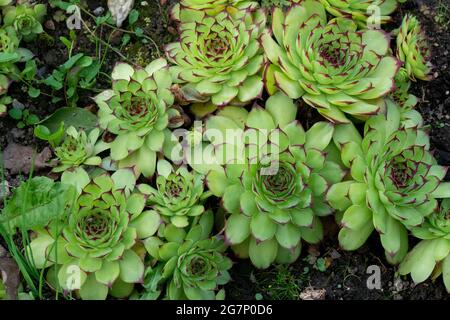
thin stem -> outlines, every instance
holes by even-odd
[[[83,19],[82,22],[87,31],[95,38],[99,39],[100,42],[104,45],[106,46],[118,55],[124,60],[134,65],[134,66],[138,66],[135,64],[131,61],[119,51],[115,48],[110,45],[105,41],[102,39],[100,39],[93,33],[84,21]]]
[[[114,26],[106,22],[105,21],[102,25],[108,26],[108,27],[113,29],[117,31],[119,31],[123,33],[132,34],[136,36],[136,33],[133,31],[128,30]],[[158,46],[154,40],[153,38],[148,35],[143,34],[142,37],[147,40],[151,42],[155,48],[159,57],[161,56],[161,53]],[[80,9],[86,14],[95,20],[96,18],[95,16],[85,9],[81,7]],[[85,24],[84,22],[83,20],[83,24]]]

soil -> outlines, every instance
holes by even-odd
[[[440,279],[416,285],[407,277],[398,278],[395,274],[397,269],[389,265],[386,261],[377,235],[373,235],[362,248],[354,252],[341,251],[337,242],[337,227],[331,219],[327,219],[328,232],[324,242],[317,246],[304,246],[302,254],[298,261],[280,271],[279,267],[273,267],[265,271],[257,270],[247,261],[237,260],[231,272],[233,281],[226,287],[228,299],[253,299],[262,297],[266,299],[297,299],[308,290],[324,290],[324,299],[448,299],[449,297]],[[419,97],[420,101],[417,107],[429,128],[432,146],[439,164],[450,167],[450,52],[450,25],[448,12],[436,18],[441,13],[436,10],[440,4],[450,8],[450,0],[409,0],[397,12],[392,23],[388,28],[392,29],[399,25],[401,19],[407,12],[416,15],[422,23],[432,47],[436,78],[429,82],[420,81],[413,84],[412,93]],[[143,66],[163,52],[163,46],[176,38],[176,29],[169,19],[169,9],[177,0],[161,1],[164,5],[159,5],[159,0],[150,0],[145,7],[141,1],[136,1],[135,7],[141,14],[138,24],[153,41],[144,44],[138,39],[133,38],[121,51],[132,63]],[[69,33],[64,22],[53,21],[54,27],[44,29],[49,37],[28,45],[38,59],[39,76],[44,77],[55,68],[67,60],[67,51],[64,45],[57,39],[61,36],[68,37]],[[47,145],[33,136],[33,128],[17,129],[15,120],[5,116],[0,122],[0,150],[4,150],[8,144],[15,143],[25,146],[32,146],[38,153]],[[21,85],[16,83],[11,86],[10,94],[42,119],[49,115],[58,108],[64,106],[64,102],[52,104],[49,98],[43,95],[36,99],[28,98]],[[95,56],[96,46],[90,33],[78,31],[75,52],[79,51]],[[108,81],[100,76],[93,91],[84,90],[80,92],[78,107],[87,108],[92,107],[92,98],[96,93],[95,89],[103,89],[108,87]],[[367,284],[368,279],[367,266],[377,265],[381,271],[381,289],[368,289]],[[106,41],[110,40],[115,46],[120,47],[122,33],[106,27],[102,27],[96,30],[96,34]],[[109,51],[102,69],[103,73],[109,74],[116,62],[122,59],[112,51]],[[301,109],[300,114],[307,128],[318,119],[316,112],[309,109]],[[106,0],[88,0],[87,3],[90,13],[99,7],[106,8]],[[6,171],[5,177],[14,188],[20,180],[20,175],[13,175]],[[289,285],[289,290],[275,288],[280,283]],[[93,20],[83,14],[89,25],[94,26]],[[50,8],[48,17],[49,21],[56,11]],[[325,261],[325,267],[317,267],[318,260]],[[41,88],[43,92],[48,92],[49,88]],[[49,174],[45,170],[39,174]],[[285,277],[280,280],[280,273]]]
[[[227,298],[233,300],[255,300],[260,295],[265,299],[280,299],[299,300],[309,293],[323,291],[322,298],[333,300],[434,300],[446,300],[450,298],[440,277],[434,282],[430,280],[417,285],[408,277],[399,277],[396,273],[396,268],[388,264],[385,259],[378,235],[373,234],[365,245],[355,252],[348,252],[340,249],[337,239],[337,232],[332,232],[319,246],[304,246],[301,257],[293,264],[284,268],[272,267],[267,270],[257,270],[247,261],[237,263],[232,270],[231,275],[233,280],[227,287]],[[370,287],[371,281],[370,276],[374,274],[373,267],[379,268],[381,278],[380,287]],[[317,258],[325,261],[326,269],[317,268]]]

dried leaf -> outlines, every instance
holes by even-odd
[[[19,173],[28,174],[33,167],[34,172],[50,166],[48,162],[52,156],[51,151],[48,147],[44,148],[42,152],[38,154],[34,157],[34,151],[32,147],[28,146],[24,146],[14,143],[10,143],[5,149],[3,154],[4,168],[10,171],[11,174],[15,174]],[[33,161],[33,156],[34,158],[34,164]]]
[[[134,3],[134,0],[108,0],[108,7],[112,15],[112,16],[116,22],[117,27],[121,27],[122,24],[128,16],[133,7]]]
[[[5,249],[0,245],[0,270],[1,274],[0,281],[3,281],[6,288],[8,299],[12,300],[16,300],[17,298],[20,281],[20,272],[18,267],[16,263],[12,258],[8,257]]]

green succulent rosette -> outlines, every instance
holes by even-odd
[[[31,6],[26,4],[23,4],[15,6],[9,6],[3,9],[3,24],[6,26],[13,26],[17,33],[22,36],[25,41],[32,40],[36,35],[43,32],[43,28],[41,24],[42,23],[47,12],[45,4],[36,4]]]
[[[88,135],[84,130],[78,130],[72,126],[66,130],[66,136],[63,142],[60,146],[55,148],[55,154],[59,162],[58,166],[53,169],[54,172],[61,172],[73,167],[76,167],[84,165],[93,166],[99,166],[102,161],[101,157],[97,156],[104,148],[104,144],[100,144],[96,145],[98,139],[100,135],[100,130],[97,128],[91,130]]]
[[[366,30],[358,31],[355,22],[347,18],[337,18],[327,22],[326,12],[322,4],[316,1],[308,0],[298,5],[293,5],[286,13],[276,7],[273,12],[273,21],[271,31],[267,30],[262,37],[262,43],[266,54],[271,63],[265,74],[266,87],[271,95],[278,89],[294,99],[302,97],[307,104],[315,108],[325,117],[334,123],[348,123],[347,114],[364,119],[379,112],[383,97],[392,91],[395,86],[394,78],[400,64],[398,60],[389,54],[389,36],[381,30]]]
[[[193,112],[201,116],[213,111],[219,106],[229,105],[227,104],[243,105],[247,104],[262,94],[263,84],[261,70],[264,64],[264,56],[262,48],[259,42],[261,32],[266,22],[265,12],[258,10],[251,15],[234,18],[226,12],[222,12],[213,17],[207,15],[202,11],[198,12],[194,22],[182,23],[179,28],[181,36],[179,42],[172,43],[166,46],[166,56],[174,65],[171,69],[175,82],[180,85],[180,93],[185,101],[196,103],[191,107]]]
[[[317,123],[306,132],[296,119],[297,108],[291,99],[280,92],[268,99],[265,108],[256,106],[245,116],[240,113],[224,111],[209,119],[206,125],[206,130],[235,129],[242,132],[237,137],[237,143],[215,154],[220,160],[225,153],[224,170],[212,169],[207,176],[207,184],[212,193],[222,198],[223,207],[229,213],[225,226],[225,238],[239,257],[245,258],[249,257],[254,265],[259,268],[267,268],[272,262],[290,263],[296,260],[300,253],[302,239],[310,243],[318,243],[322,238],[322,225],[318,216],[330,215],[333,211],[324,200],[326,191],[331,185],[340,181],[345,174],[338,163],[332,159],[337,158],[336,149],[330,143],[333,133],[333,124],[322,122]],[[240,159],[231,157],[230,152],[234,147],[237,155],[245,155]],[[216,149],[224,143],[216,141]]]
[[[231,280],[228,270],[232,267],[232,261],[223,254],[226,248],[224,241],[218,237],[210,237],[215,218],[211,211],[207,211],[193,223],[189,231],[176,227],[172,224],[162,225],[158,233],[160,237],[150,237],[144,241],[144,245],[151,257],[158,261],[153,267],[149,267],[146,271],[146,279],[144,286],[147,292],[143,295],[142,299],[156,299],[161,293],[161,285],[165,284],[165,299],[174,300],[223,300],[225,296],[225,290],[220,288]]]
[[[198,216],[204,213],[205,209],[203,205],[204,200],[210,196],[210,192],[204,191],[204,175],[194,172],[190,172],[186,166],[181,166],[176,170],[167,160],[159,160],[157,167],[156,188],[145,184],[139,185],[140,192],[147,196],[147,204],[160,215],[169,219],[172,224],[179,228],[183,228],[189,226],[189,218]]]
[[[427,42],[425,33],[423,31],[419,22],[416,17],[407,14],[404,18],[400,27],[397,31],[397,57],[403,64],[398,77],[401,82],[405,82],[418,79],[427,81],[432,79],[431,71],[432,69],[430,48]]]
[[[200,11],[205,13],[210,16],[214,16],[224,11],[225,11],[234,16],[244,15],[247,11],[252,11],[259,6],[257,1],[239,0],[182,0],[175,5],[171,12],[172,18],[177,21],[186,22],[194,22],[193,16]]]
[[[365,29],[371,23],[378,23],[383,24],[391,21],[392,19],[389,15],[394,12],[397,7],[397,0],[319,0],[325,8],[327,12],[336,17],[351,17],[361,28]],[[293,3],[301,3],[305,0],[287,0]]]
[[[0,29],[0,45],[1,53],[8,53],[10,54],[15,52],[18,48],[20,41],[14,28],[10,27],[4,27]]]
[[[139,193],[131,193],[123,186],[129,182],[120,180],[131,175],[125,175],[119,170],[112,176],[102,174],[94,178],[84,186],[73,206],[67,221],[55,220],[46,227],[35,230],[36,236],[32,241],[27,249],[33,259],[35,266],[40,269],[50,267],[47,276],[48,282],[54,287],[65,292],[76,291],[83,300],[102,300],[107,298],[108,293],[115,297],[123,298],[131,294],[135,283],[142,283],[144,278],[144,263],[142,257],[137,253],[136,246],[139,240],[152,236],[156,233],[160,223],[160,217],[153,211],[143,211],[145,204],[145,197]],[[79,182],[73,181],[74,185]]]
[[[442,275],[445,286],[448,292],[450,292],[450,203],[450,199],[446,198],[441,202],[440,209],[428,216],[423,224],[419,227],[413,228],[412,232],[415,237],[422,239],[408,254],[400,266],[399,271],[401,275],[411,274],[412,279],[416,283],[422,282],[431,277],[433,280]]]
[[[98,95],[95,100],[99,107],[98,115],[100,127],[116,135],[114,141],[110,143],[111,160],[116,163],[118,168],[132,167],[138,177],[141,173],[146,177],[152,176],[155,172],[157,153],[162,150],[165,134],[169,127],[176,127],[182,124],[182,118],[176,109],[171,108],[174,98],[171,92],[172,80],[166,60],[161,58],[152,62],[144,69],[135,69],[130,65],[123,63],[118,64],[112,72],[113,88],[105,91]]]
[[[429,138],[424,132],[416,127],[407,127],[402,123],[400,108],[391,101],[387,103],[387,115],[381,114],[366,121],[363,139],[352,124],[338,125],[335,130],[334,141],[341,151],[342,161],[350,170],[352,180],[345,181],[334,185],[328,190],[327,199],[332,206],[343,213],[339,220],[342,227],[338,239],[341,247],[346,250],[355,250],[362,246],[375,228],[380,235],[380,239],[386,253],[387,260],[394,264],[401,262],[407,253],[408,247],[407,228],[413,228],[423,223],[424,219],[434,211],[438,204],[436,198],[445,198],[450,196],[450,183],[443,182],[447,169],[438,165],[429,150]]]
[[[3,74],[9,78],[11,78],[15,72],[19,72],[18,67],[13,63],[19,62],[21,57],[19,46],[20,42],[16,32],[13,27],[4,27],[0,29],[0,56],[1,60],[0,65],[0,73]],[[4,87],[2,91],[7,90],[7,87],[9,87],[9,83],[5,78],[2,82]],[[7,84],[6,88],[4,86]]]

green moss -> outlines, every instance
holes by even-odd
[[[303,288],[302,283],[307,282],[308,276],[306,271],[301,275],[293,274],[291,266],[281,265],[277,265],[267,270],[261,271],[254,275],[256,278],[257,290],[264,295],[264,297],[270,300],[299,300],[300,294]]]
[[[436,9],[436,14],[434,18],[435,21],[442,29],[447,30],[450,24],[450,7],[442,0],[440,0]]]
[[[136,5],[135,9],[139,11],[139,18],[135,26],[140,28],[150,37],[154,40],[156,44],[160,47],[175,40],[176,37],[168,32],[169,20],[169,11],[168,13],[169,6],[161,6],[158,1],[146,1],[149,3],[143,7],[140,3]]]
[[[154,50],[149,49],[148,46],[140,42],[136,42],[129,45],[124,49],[124,53],[127,58],[134,63],[140,66],[144,67],[150,63],[154,59],[158,58],[158,53]]]

